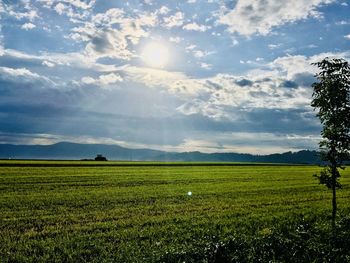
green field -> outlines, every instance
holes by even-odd
[[[314,166],[251,165],[228,164],[217,166],[213,164],[156,165],[157,163],[100,163],[69,162],[0,161],[0,262],[179,262],[188,255],[192,262],[201,262],[197,254],[215,251],[215,246],[235,236],[268,236],[279,223],[314,218],[326,223],[331,210],[331,193],[311,176],[321,168]],[[350,209],[350,169],[346,169],[342,174],[343,189],[338,191],[338,203],[341,214],[347,214]]]

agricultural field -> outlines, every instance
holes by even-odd
[[[191,164],[127,163],[68,162],[50,161],[45,162],[27,161],[0,161],[0,262],[224,262],[239,262],[239,256],[245,257],[248,262],[257,262],[256,255],[274,260],[275,255],[260,255],[261,251],[254,250],[250,245],[263,240],[265,246],[267,240],[274,244],[272,238],[276,230],[289,226],[296,227],[300,234],[310,234],[307,222],[313,222],[323,229],[327,229],[331,212],[331,193],[312,176],[321,167],[313,166],[220,164]],[[350,210],[350,168],[343,170],[341,181],[344,188],[338,191],[339,219],[348,215]],[[222,246],[228,251],[221,261],[216,254]],[[234,254],[230,249],[238,249],[240,254],[246,251],[249,255]],[[345,231],[345,237],[350,234]]]

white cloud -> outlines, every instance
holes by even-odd
[[[244,111],[261,108],[265,109],[296,110],[312,111],[310,105],[312,90],[311,85],[315,80],[313,76],[317,71],[317,67],[310,64],[319,61],[325,57],[342,57],[349,60],[350,52],[345,52],[341,53],[323,53],[308,57],[300,55],[280,57],[269,63],[261,63],[261,69],[252,70],[243,75],[221,74],[208,78],[191,78],[183,73],[152,70],[136,68],[129,68],[125,70],[128,74],[129,80],[143,83],[150,87],[164,88],[169,92],[178,96],[185,102],[176,109],[185,115],[199,114],[216,119],[233,119],[230,109],[240,109]],[[211,67],[203,62],[200,66],[204,67]],[[264,60],[258,57],[258,62]]]
[[[119,82],[123,81],[122,77],[119,75],[113,74],[115,73],[111,73],[106,75],[101,75],[99,78],[100,82],[105,85],[113,84]]]
[[[349,25],[350,23],[350,21],[342,20],[335,22],[335,25]]]
[[[30,23],[26,23],[22,25],[21,28],[28,31],[29,30],[30,30],[36,27],[34,24]]]
[[[350,33],[349,35],[345,35],[344,38],[346,38],[350,40]]]
[[[212,69],[212,64],[210,64],[202,62],[201,64],[200,62],[200,66],[201,68],[209,70]]]
[[[193,44],[190,45],[185,48],[188,52],[188,50],[192,50],[196,48],[197,46]]]
[[[210,27],[203,25],[198,25],[198,24],[194,22],[195,23],[190,23],[183,26],[183,29],[191,31],[197,31],[204,32],[210,28]]]
[[[123,78],[121,76],[114,73],[108,73],[110,74],[101,75],[96,79],[86,76],[88,77],[83,77],[81,80],[82,83],[87,84],[93,84],[95,85],[104,87],[105,86],[109,86],[116,83],[124,81],[123,80]]]
[[[341,52],[337,53],[328,52],[322,53],[312,56],[308,57],[301,55],[296,55],[292,56],[290,55],[282,57],[279,57],[273,61],[270,65],[271,69],[274,69],[279,71],[286,75],[287,78],[290,79],[294,77],[295,75],[300,74],[307,72],[313,75],[317,73],[318,69],[313,65],[310,64],[320,61],[325,57],[334,58],[343,58],[349,60],[350,56],[350,52]]]
[[[311,65],[309,59],[305,56],[300,55],[296,55],[294,56],[289,56],[279,57],[276,59],[270,64],[271,68],[277,69],[278,70],[286,74],[287,78],[291,78],[295,75],[300,73],[307,72],[314,74],[318,71],[316,67]]]
[[[179,43],[184,39],[180,37],[170,37],[169,40],[170,42]]]
[[[323,15],[316,9],[324,4],[328,4],[335,1],[331,0],[297,0],[291,1],[269,0],[238,0],[233,10],[231,10],[219,18],[218,22],[227,25],[230,32],[235,32],[247,36],[255,34],[266,35],[270,33],[274,28],[284,24],[306,19],[311,17],[315,18],[319,18]]]
[[[0,24],[0,57],[4,55],[4,51],[3,40],[2,27]]]
[[[275,49],[276,49],[282,46],[282,44],[270,44],[269,43],[268,48],[272,50]]]
[[[182,26],[184,22],[184,14],[181,12],[176,12],[174,15],[167,17],[164,18],[164,26],[168,28],[177,27]]]
[[[185,115],[192,115],[197,114],[205,116],[214,119],[218,120],[223,119],[228,119],[231,117],[219,106],[221,105],[215,105],[199,99],[193,99],[190,101],[185,103],[177,108],[178,111]]]
[[[201,58],[206,56],[206,53],[203,51],[199,50],[195,50],[193,53],[196,58]]]
[[[52,80],[47,77],[41,76],[40,75],[29,70],[25,68],[18,68],[0,67],[0,79],[9,82],[19,84],[23,84],[24,86],[28,84],[35,83],[40,83],[40,87],[44,86],[50,88],[56,87],[56,84]]]
[[[94,60],[84,54],[72,52],[70,53],[45,53],[40,55],[36,55],[28,54],[15,50],[9,49],[3,49],[3,56],[6,56],[14,60],[23,62],[36,63],[40,65],[48,66],[48,64],[44,62],[53,63],[57,66],[62,66],[70,68],[87,70],[87,69],[99,72],[112,72],[120,69],[114,65],[107,65],[95,62]]]
[[[60,15],[62,15],[64,11],[66,8],[67,7],[63,4],[62,3],[58,3],[54,8],[55,11]]]
[[[96,1],[96,0],[87,1],[75,0],[62,0],[62,1],[72,5],[73,6],[77,7],[78,8],[85,9],[89,9],[93,7]]]
[[[186,52],[191,52],[195,58],[200,59],[206,57],[215,53],[215,51],[209,51],[201,50],[197,49],[197,46],[192,44],[190,45],[185,48]]]
[[[166,87],[171,83],[173,83],[179,80],[186,79],[187,77],[184,73],[178,72],[171,72],[163,70],[150,68],[145,68],[130,66],[123,68],[123,72],[127,75],[127,80],[132,81],[143,83],[148,86],[151,87]]]
[[[234,39],[232,39],[232,46],[237,46],[239,44],[238,40]]]
[[[35,73],[34,73],[29,70],[25,68],[20,68],[16,69],[7,67],[0,67],[0,74],[6,74],[7,76],[16,77],[20,77],[22,76],[30,78],[39,78],[39,75]]]
[[[158,9],[158,13],[162,15],[168,14],[170,11],[170,9],[166,6],[162,6]]]
[[[50,61],[45,60],[42,62],[42,66],[43,65],[51,68],[56,66],[55,65],[54,63]]]
[[[215,53],[214,51],[207,51],[197,50],[193,50],[193,55],[197,58],[201,58],[206,57]]]
[[[147,31],[146,28],[155,26],[158,20],[156,14],[152,13],[138,13],[135,17],[131,17],[121,9],[117,8],[112,8],[103,13],[99,13],[91,17],[91,22],[85,22],[83,26],[73,28],[69,37],[77,41],[87,42],[85,50],[87,55],[94,59],[97,59],[103,57],[117,58],[119,59],[128,60],[134,56],[130,43],[134,45],[138,44],[140,39],[149,35],[148,29]]]
[[[108,9],[105,13],[99,13],[93,16],[91,20],[93,23],[98,25],[105,26],[110,26],[114,24],[119,24],[124,22],[125,14],[125,13],[122,9],[116,8],[110,8],[112,9]]]
[[[31,22],[32,22],[37,18],[39,17],[37,11],[33,9],[26,12],[18,12],[11,10],[8,11],[8,15],[12,16],[13,17],[18,20],[27,19]]]
[[[76,8],[82,9],[84,10],[91,9],[94,5],[96,1],[96,0],[85,1],[77,0],[39,0],[37,1],[41,3],[47,8],[51,8],[55,3],[59,3],[60,2],[68,4]]]
[[[5,12],[5,8],[3,3],[1,1],[0,3],[0,14]]]
[[[313,48],[317,48],[318,46],[314,44],[309,44],[307,47],[311,49]]]

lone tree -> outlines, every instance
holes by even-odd
[[[349,160],[350,144],[350,68],[348,62],[342,59],[334,59],[326,58],[321,61],[313,64],[319,66],[320,72],[316,75],[317,81],[312,86],[314,90],[312,96],[313,98],[311,106],[318,110],[317,114],[323,126],[321,134],[323,138],[319,145],[323,159],[328,163],[320,173],[315,175],[319,179],[320,183],[325,185],[332,190],[332,226],[334,231],[337,208],[336,189],[341,187],[339,180],[340,174],[338,169],[346,169],[342,165],[345,160]]]

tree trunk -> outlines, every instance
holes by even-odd
[[[333,163],[332,166],[332,228],[334,235],[335,233],[335,224],[337,208],[336,195],[336,189],[337,169],[336,164]]]
[[[336,191],[335,180],[333,180],[334,183],[332,187],[333,196],[332,201],[332,227],[334,233],[335,227],[336,214],[337,208],[336,195]]]

